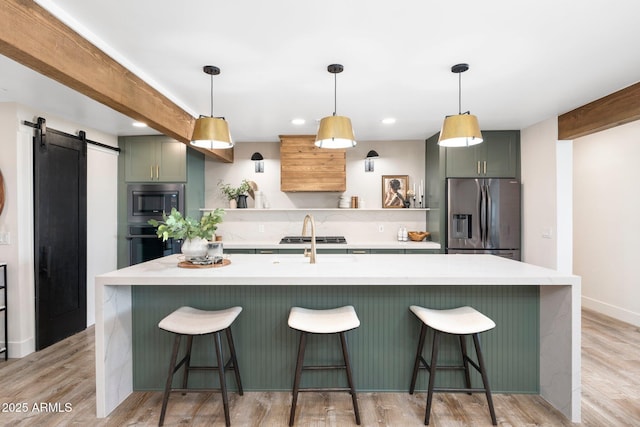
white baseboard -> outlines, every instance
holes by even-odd
[[[21,358],[35,352],[35,339],[32,337],[20,342],[8,342],[8,352],[9,358]]]
[[[582,306],[600,313],[614,318],[621,321],[640,327],[640,314],[614,305],[587,297],[582,296]]]

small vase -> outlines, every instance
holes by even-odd
[[[229,202],[229,207],[230,209],[234,209],[237,208],[237,203],[236,199],[230,199]]]
[[[247,208],[247,195],[239,195],[237,198],[237,207],[240,208]]]
[[[206,257],[208,250],[208,241],[205,239],[196,237],[191,239],[187,239],[183,241],[181,249],[182,253],[185,257],[186,261],[196,257]]]

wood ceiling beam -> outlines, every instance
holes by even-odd
[[[568,112],[558,117],[558,140],[570,140],[604,130],[640,119],[640,82],[630,86]]]
[[[165,96],[82,37],[32,0],[1,0],[0,8],[0,53],[131,118],[144,122],[152,128],[185,144],[189,144],[194,125],[195,118],[178,106]],[[208,156],[227,163],[233,162],[233,149],[223,150],[209,150],[192,147]]]

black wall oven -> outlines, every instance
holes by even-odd
[[[173,207],[184,215],[185,211],[184,194],[184,184],[128,184],[127,189],[127,208],[128,216],[127,239],[129,243],[129,265],[132,265],[180,252],[181,240],[168,239],[165,243],[157,237],[155,228],[147,222],[152,219],[161,221],[163,212],[170,213]]]

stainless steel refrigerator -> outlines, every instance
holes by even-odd
[[[516,179],[494,178],[449,178],[447,182],[447,243],[446,250],[448,254],[465,253],[489,253],[520,261],[521,237],[521,215],[520,184]]]

